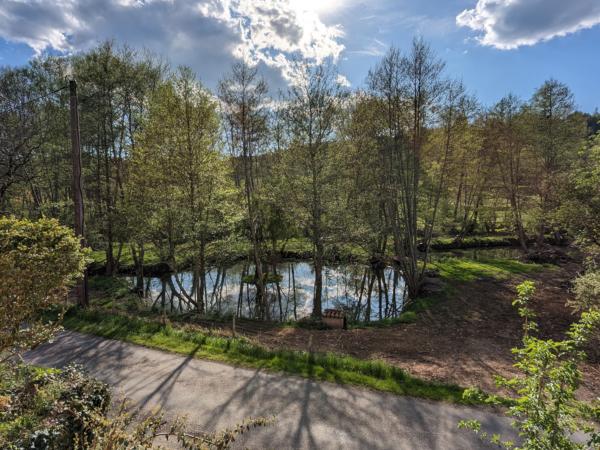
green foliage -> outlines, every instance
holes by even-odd
[[[227,362],[244,366],[278,371],[314,379],[339,383],[359,385],[396,394],[467,404],[481,404],[479,399],[472,400],[463,397],[464,389],[458,386],[423,380],[412,377],[401,369],[379,361],[369,361],[328,353],[316,353],[287,350],[271,350],[241,338],[227,338],[202,333],[192,329],[178,328],[160,323],[89,310],[90,311],[71,311],[65,318],[65,326],[78,331],[134,343],[139,345],[171,351],[199,358]]]
[[[517,287],[518,297],[514,303],[525,321],[525,333],[522,347],[513,349],[516,361],[515,366],[522,375],[509,379],[498,377],[496,381],[499,386],[512,390],[517,396],[514,405],[509,408],[508,414],[514,418],[513,425],[518,431],[522,442],[518,445],[508,441],[502,443],[499,436],[490,436],[482,431],[479,422],[471,420],[461,422],[458,427],[472,429],[483,438],[510,448],[526,450],[571,450],[595,448],[600,444],[600,434],[597,428],[598,406],[579,401],[575,397],[575,393],[580,383],[581,377],[578,365],[586,356],[582,348],[588,341],[592,333],[600,323],[600,311],[583,312],[580,321],[573,324],[568,332],[565,340],[559,341],[540,339],[530,334],[537,330],[537,325],[532,320],[535,316],[529,305],[535,290],[533,283],[525,282]],[[587,443],[575,442],[574,435],[579,432],[584,433]]]
[[[155,444],[156,438],[164,438],[178,444],[178,447],[188,450],[221,450],[229,448],[234,442],[236,437],[254,428],[267,426],[273,423],[274,419],[262,418],[249,418],[231,428],[216,432],[196,432],[192,434],[186,431],[186,420],[180,416],[171,422],[164,420],[164,413],[156,411],[144,415],[138,410],[130,408],[129,402],[125,400],[121,403],[115,417],[98,414],[93,416],[87,426],[95,431],[77,443],[78,450],[134,450],[151,449],[160,450],[166,448]]]
[[[575,295],[575,300],[569,301],[569,305],[573,307],[577,311],[584,311],[592,308],[596,309],[600,309],[600,271],[597,270],[593,271],[589,271],[577,277],[573,283],[573,291]]]
[[[46,449],[58,449],[75,448],[77,442],[88,439],[93,432],[87,425],[94,416],[106,414],[110,400],[110,394],[106,385],[88,376],[77,366],[69,366],[63,370],[43,369],[20,364],[15,366],[9,365],[0,365],[0,447],[9,450],[25,448]]]
[[[535,313],[529,306],[535,291],[535,284],[530,281],[525,281],[518,285],[516,289],[518,295],[517,299],[513,301],[512,305],[518,308],[518,313],[524,320],[524,324],[523,326],[526,338],[529,334],[529,333],[537,331],[537,325],[533,320],[535,317]]]
[[[44,309],[61,304],[66,300],[67,290],[82,273],[86,262],[87,251],[81,248],[80,241],[69,228],[62,226],[54,219],[41,219],[35,222],[8,217],[0,217],[0,356],[17,354],[49,339],[57,328],[56,323],[42,323],[41,316]]]
[[[570,175],[564,184],[562,204],[559,210],[557,219],[568,226],[584,244],[600,248],[600,133],[593,137],[580,151]]]

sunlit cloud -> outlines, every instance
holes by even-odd
[[[474,8],[462,11],[456,18],[457,25],[470,28],[480,33],[476,39],[482,44],[506,50],[531,45],[557,37],[561,37],[600,24],[600,1],[595,0],[479,0]]]
[[[344,49],[342,27],[337,24],[326,24],[320,17],[334,12],[343,5],[341,0],[97,0],[58,0],[51,2],[32,0],[3,0],[0,4],[0,37],[9,41],[27,44],[36,55],[48,50],[66,53],[83,50],[97,44],[99,40],[115,38],[137,47],[145,47],[183,62],[211,71],[224,70],[223,63],[228,65],[235,59],[243,59],[253,64],[264,64],[285,79],[290,70],[290,61],[298,57],[317,64],[327,59],[337,61]],[[208,61],[212,67],[205,67]]]

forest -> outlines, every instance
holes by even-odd
[[[449,77],[444,60],[420,37],[405,49],[390,47],[366,75],[362,88],[349,88],[331,60],[313,65],[299,58],[294,61],[287,90],[274,90],[256,65],[236,61],[212,91],[201,83],[202,75],[185,66],[173,67],[157,55],[110,40],[69,56],[38,56],[24,66],[0,68],[0,261],[2,312],[12,323],[1,327],[0,354],[16,355],[49,339],[48,320],[63,319],[65,328],[169,351],[218,361],[432,400],[509,408],[527,449],[597,448],[600,419],[597,332],[600,302],[600,114],[580,111],[568,85],[548,78],[525,99],[508,93],[492,105],[482,104],[461,80]],[[119,416],[115,423],[95,425],[105,432],[79,448],[110,448],[101,440],[130,424]],[[221,435],[203,435],[208,448],[227,448],[242,427]],[[76,227],[75,190],[81,185],[84,233],[76,237],[67,229]],[[72,133],[79,133],[82,179],[73,178]],[[43,383],[80,383],[77,371],[46,374]],[[591,436],[587,446],[571,447],[570,434],[578,430]],[[325,319],[344,316],[343,330],[330,329]],[[171,432],[185,445],[189,438],[180,422]],[[2,400],[8,387],[0,382],[0,419],[5,414]],[[85,380],[83,391],[101,392],[103,388]],[[157,431],[162,419],[153,418],[156,428],[145,443],[163,435]],[[478,421],[460,422],[481,435]],[[39,380],[33,372],[20,372],[19,378]],[[251,427],[270,424],[263,418],[250,421]],[[40,327],[24,332],[19,327],[36,322]],[[69,445],[39,448],[78,448],[71,440]],[[81,291],[69,289],[78,277]],[[493,375],[506,378],[495,385]],[[0,357],[0,372],[8,370]]]
[[[244,260],[241,277],[252,287],[253,301],[247,314],[262,319],[285,315],[270,304],[282,301],[277,263],[284,257],[308,257],[314,270],[311,316],[321,317],[324,267],[328,262],[359,261],[370,266],[354,289],[363,300],[354,316],[368,320],[372,294],[392,292],[379,319],[398,316],[403,306],[419,295],[432,247],[460,248],[477,238],[513,240],[533,260],[543,258],[543,246],[578,236],[595,242],[594,194],[586,189],[597,153],[598,116],[578,112],[568,86],[550,78],[525,100],[509,94],[491,106],[481,105],[460,81],[447,78],[442,60],[418,38],[406,52],[393,48],[368,73],[365,90],[350,91],[340,84],[334,64],[315,66],[297,61],[290,90],[273,94],[257,69],[239,62],[220,81],[217,91],[211,93],[188,67],[170,68],[157,58],[108,41],[76,57],[40,57],[25,67],[4,69],[0,78],[3,102],[0,211],[28,218],[53,217],[68,225],[73,222],[70,150],[68,77],[77,79],[85,211],[85,239],[98,263],[90,269],[97,274],[135,273],[138,291],[144,293],[144,276],[189,271],[193,277],[184,285],[178,276],[169,282],[178,304],[204,315],[214,304],[207,296],[216,292],[228,265]],[[392,280],[383,273],[385,266],[393,266]],[[217,280],[206,281],[215,268]],[[398,290],[399,272],[405,286]]]

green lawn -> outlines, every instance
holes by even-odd
[[[224,362],[242,366],[270,370],[325,381],[363,386],[400,395],[407,395],[435,400],[467,404],[474,404],[473,400],[463,398],[464,388],[455,385],[431,382],[415,378],[398,368],[379,361],[368,361],[340,355],[315,353],[287,350],[271,350],[253,343],[246,339],[221,337],[161,324],[155,321],[143,320],[95,310],[81,311],[71,310],[65,318],[64,324],[67,328],[83,332],[200,358]],[[488,403],[489,397],[485,395],[478,397],[477,403]]]
[[[474,281],[481,278],[507,279],[516,274],[526,274],[536,272],[541,270],[546,266],[538,264],[526,263],[517,260],[500,258],[475,260],[467,258],[450,257],[431,263],[430,267],[437,269],[441,277],[447,280],[462,282]]]

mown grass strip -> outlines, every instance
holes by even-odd
[[[462,398],[465,388],[456,385],[432,382],[415,378],[398,368],[379,361],[364,360],[328,353],[315,353],[287,350],[271,350],[253,343],[243,338],[229,338],[214,336],[161,324],[156,322],[115,315],[95,310],[81,311],[71,310],[65,318],[64,325],[69,329],[187,355],[197,358],[230,363],[243,366],[287,373],[313,379],[362,386],[399,395],[406,395],[434,400],[466,404],[487,403],[487,395],[474,400]]]

